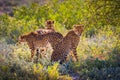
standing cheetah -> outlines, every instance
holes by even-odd
[[[78,59],[76,49],[78,45],[80,38],[81,35],[83,31],[83,26],[81,25],[74,25],[73,28],[74,26],[73,30],[69,31],[66,36],[65,36],[61,42],[59,42],[53,50],[51,57],[51,61],[59,61],[60,59],[60,63],[64,62],[66,59],[68,54],[71,52],[73,53],[77,61],[78,61]]]
[[[19,42],[27,42],[28,45],[31,50],[31,60],[38,49],[39,48],[43,48],[47,46],[49,42],[51,45],[53,49],[56,45],[56,44],[60,42],[63,38],[62,34],[61,34],[57,32],[53,32],[44,34],[40,34],[36,32],[31,32],[27,34],[25,34],[19,37]]]

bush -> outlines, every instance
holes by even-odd
[[[99,70],[100,69],[94,68],[90,71],[88,71],[87,76],[89,80],[93,80],[91,79],[98,80],[111,80],[111,79],[115,80],[119,80],[120,76],[119,74],[120,72],[120,67],[113,68],[111,67],[109,68],[103,68]]]
[[[86,0],[88,1],[81,1],[77,0],[71,1],[64,1],[55,0],[51,1],[47,1],[46,4],[42,5],[41,5],[34,3],[28,6],[23,6],[16,8],[14,8],[14,16],[12,17],[5,15],[0,16],[1,21],[0,22],[0,33],[1,37],[5,37],[7,42],[10,43],[16,43],[18,36],[25,33],[36,30],[36,29],[45,27],[45,26],[44,22],[49,19],[55,20],[56,30],[59,30],[57,31],[62,32],[66,29],[71,29],[74,24],[83,24],[85,27],[85,32],[86,36],[90,36],[90,37],[96,34],[98,29],[108,28],[106,27],[109,26],[109,28],[115,29],[112,31],[115,32],[117,34],[119,34],[120,30],[119,26],[120,26],[118,22],[119,22],[119,15],[117,9],[114,8],[110,6],[109,4],[113,4],[114,7],[117,6],[118,6],[117,1],[111,1],[113,2],[107,1],[105,2],[108,4],[104,5],[104,1],[97,1],[93,2]],[[111,11],[115,12],[113,11],[115,10],[118,17],[113,17],[116,16],[110,13],[112,13]],[[105,15],[111,19],[106,18],[103,14],[108,14],[110,15]],[[105,10],[104,12],[104,9],[108,9],[107,11]],[[104,6],[106,8],[103,8],[103,4]],[[102,14],[98,15],[96,15],[100,13]],[[99,9],[99,7],[100,7],[102,8]],[[97,11],[96,8],[98,8],[98,9]],[[110,19],[111,23],[109,21]],[[97,4],[100,3],[102,4]],[[112,19],[111,17],[112,15]]]
[[[43,58],[40,59],[42,60],[37,62],[39,63],[29,62],[30,54],[31,54],[29,49],[27,45],[26,44],[16,45],[9,45],[3,42],[1,42],[0,45],[0,65],[1,63],[0,68],[0,79],[4,80],[5,79],[9,80],[13,79],[16,80],[20,79],[21,80],[25,79],[34,80],[32,79],[41,80],[58,80],[60,78],[64,80],[64,78],[69,80],[70,79],[72,78],[66,75],[65,76],[60,75],[59,70],[60,65],[58,63],[54,63],[48,62],[46,62],[51,60],[49,60],[50,58],[45,59]],[[50,57],[49,54],[50,56],[49,50],[47,54],[47,56]],[[54,65],[51,65],[52,64]]]

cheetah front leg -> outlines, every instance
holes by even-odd
[[[33,57],[35,53],[35,49],[33,47],[31,50],[31,62],[33,58]]]
[[[39,56],[41,59],[41,56],[39,48],[36,49],[36,54],[37,58],[36,59],[36,64],[38,62]]]
[[[78,61],[78,57],[77,53],[76,48],[72,48],[74,49],[72,51],[76,60],[77,61]]]
[[[33,42],[29,42],[29,40],[27,43],[29,47],[29,48],[31,51],[31,56],[30,60],[31,62],[35,53],[35,48]]]

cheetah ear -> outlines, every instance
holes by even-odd
[[[35,32],[33,33],[37,35],[39,33],[37,31],[33,31]]]
[[[54,21],[51,22],[54,24]]]
[[[76,25],[73,25],[73,28],[76,28]]]
[[[84,29],[84,25],[80,25],[81,27],[80,28]]]
[[[32,35],[34,35],[34,32],[29,33]]]
[[[46,20],[47,25],[49,22],[49,20]]]
[[[25,35],[21,35],[20,37],[19,35],[19,39],[21,39],[25,38]]]
[[[34,36],[37,35],[37,32],[32,32],[30,33]]]

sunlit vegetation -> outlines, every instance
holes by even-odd
[[[42,5],[36,3],[32,3],[28,6],[29,5],[25,6],[13,7],[13,15],[12,17],[7,14],[0,15],[0,80],[74,80],[72,79],[81,80],[119,80],[120,78],[120,1],[118,0],[46,0],[46,4]],[[77,62],[73,62],[69,56],[69,60],[65,63],[61,65],[57,62],[53,64],[50,60],[52,50],[50,47],[46,54],[46,57],[43,57],[38,60],[38,63],[35,62],[36,56],[34,57],[34,61],[29,61],[30,57],[30,51],[27,44],[19,44],[17,43],[18,37],[22,34],[39,29],[40,28],[44,28],[45,26],[45,21],[49,19],[54,20],[55,22],[55,30],[63,34],[64,35],[71,29],[74,24],[82,24],[85,26],[84,31],[80,38],[80,42],[78,46],[77,50],[79,61]]]

